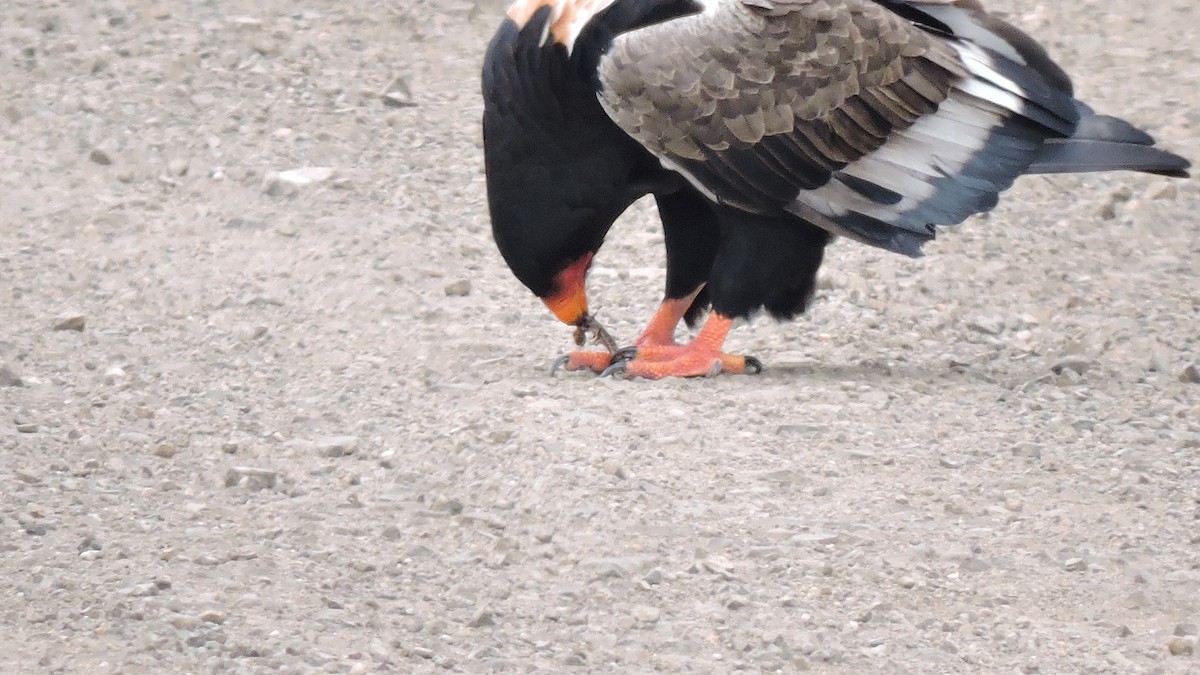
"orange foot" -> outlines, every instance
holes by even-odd
[[[613,362],[615,355],[606,351],[574,351],[559,357],[551,364],[550,374],[554,375],[558,369],[562,368],[568,371],[591,370],[599,374],[607,369]]]
[[[551,376],[560,368],[570,371],[591,370],[597,373],[603,373],[616,363],[633,358],[635,351],[649,348],[682,349],[675,341],[674,336],[676,327],[699,292],[699,288],[688,296],[676,299],[664,299],[643,333],[634,343],[636,347],[607,352],[593,351],[575,351],[560,357],[552,363],[550,372]]]
[[[629,376],[649,378],[712,376],[720,373],[741,374],[746,373],[755,374],[762,373],[762,364],[757,358],[723,353],[721,348],[732,325],[732,319],[714,313],[692,343],[687,345],[640,345],[634,350],[620,350],[614,357],[633,355],[633,359],[620,359],[602,371],[602,376],[624,373]]]

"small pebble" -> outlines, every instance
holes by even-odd
[[[329,167],[303,167],[295,169],[277,172],[269,172],[264,176],[263,191],[270,196],[284,196],[296,193],[298,189],[322,183],[334,178],[336,171]]]
[[[746,607],[751,602],[746,596],[735,594],[730,596],[725,600],[724,605],[727,609],[736,610]]]
[[[603,472],[618,479],[625,479],[627,476],[622,466],[616,462],[609,461],[603,465]]]
[[[353,454],[357,449],[359,441],[358,437],[354,436],[337,436],[317,440],[313,443],[317,450],[318,454],[324,457],[333,458],[341,457]]]
[[[1087,562],[1081,558],[1069,558],[1064,563],[1065,569],[1069,571],[1085,571],[1089,568]]]
[[[1083,375],[1094,366],[1094,362],[1090,359],[1076,355],[1070,355],[1060,359],[1053,364],[1050,369],[1056,374],[1061,374],[1065,371],[1071,371],[1078,375]]]
[[[1145,199],[1150,200],[1172,200],[1176,198],[1177,190],[1175,183],[1163,180],[1151,184],[1147,189],[1145,195]]]
[[[406,79],[402,76],[396,76],[385,88],[381,98],[384,106],[394,108],[404,108],[416,105],[412,91]]]
[[[59,331],[75,331],[80,332],[84,330],[86,323],[86,316],[76,313],[68,313],[61,315],[55,319],[52,325],[54,330]]]
[[[495,621],[492,612],[485,610],[479,610],[467,623],[468,627],[476,628],[495,625]]]
[[[1188,364],[1182,371],[1179,378],[1181,382],[1192,384],[1200,384],[1200,367],[1196,364]]]
[[[0,387],[20,387],[24,385],[22,378],[7,364],[0,363]]]
[[[142,15],[148,19],[158,21],[162,21],[170,18],[172,15],[170,10],[160,5],[153,5],[142,10]]]
[[[634,608],[632,614],[634,618],[638,623],[645,624],[654,624],[659,621],[661,614],[660,610],[655,607],[647,605],[639,605]]]
[[[964,463],[959,459],[945,456],[939,457],[939,465],[944,468],[953,469],[958,469],[962,467]]]
[[[100,148],[94,148],[89,155],[89,159],[94,163],[103,166],[109,166],[113,164],[113,159],[106,151]]]
[[[187,174],[189,169],[189,161],[183,158],[174,158],[168,162],[168,166],[167,169],[170,175],[177,176],[183,176]]]
[[[1005,324],[1002,319],[995,317],[981,317],[967,321],[966,327],[974,331],[987,335],[998,335],[1004,331]]]
[[[1194,654],[1195,650],[1194,639],[1190,639],[1186,637],[1175,636],[1170,639],[1167,644],[1167,648],[1170,654],[1174,656],[1189,656]]]
[[[450,297],[463,297],[467,296],[471,293],[472,289],[471,281],[467,279],[462,279],[446,285],[444,289],[445,294]]]
[[[278,54],[280,50],[279,43],[270,37],[265,35],[257,35],[250,41],[250,45],[253,50],[259,54],[265,56],[272,56]]]
[[[244,467],[233,467],[228,470],[225,477],[224,484],[226,488],[240,487],[252,490],[262,490],[276,487],[278,480],[278,473],[270,470],[242,466]]]

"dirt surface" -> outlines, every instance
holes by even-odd
[[[6,0],[0,10],[0,554],[0,672],[569,672],[1200,673],[1200,374],[1187,368],[1200,360],[1200,186],[1133,174],[1023,179],[995,212],[947,233],[917,262],[841,242],[832,247],[814,311],[792,325],[760,320],[735,330],[730,347],[763,358],[763,375],[660,383],[545,374],[571,337],[506,271],[487,232],[479,132],[478,62],[502,11],[500,2],[371,2]],[[1053,2],[1012,0],[989,4],[1045,41],[1096,109],[1124,115],[1192,159],[1200,158],[1200,9],[1194,0]],[[661,235],[651,209],[640,203],[617,225],[592,274],[593,304],[617,336],[629,341],[656,305],[662,281]]]

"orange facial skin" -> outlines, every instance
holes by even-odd
[[[550,295],[542,299],[544,303],[561,322],[570,325],[577,326],[586,319],[588,312],[588,305],[585,285],[587,272],[594,254],[588,253],[557,274],[555,278],[555,291]]]

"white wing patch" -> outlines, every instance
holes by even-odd
[[[1025,93],[1018,84],[1001,74],[987,54],[974,44],[954,44],[970,74],[933,113],[917,120],[911,127],[897,132],[875,151],[845,166],[828,184],[811,191],[801,191],[796,201],[832,219],[853,211],[887,222],[894,222],[924,206],[938,192],[933,181],[960,176],[969,163],[984,151],[993,135],[1009,116],[1020,115],[1025,105]],[[897,193],[902,198],[893,204],[878,204],[835,178],[839,174],[870,182]]]

